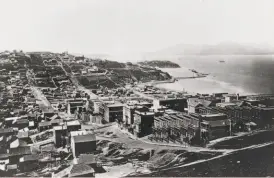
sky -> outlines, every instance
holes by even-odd
[[[6,50],[21,49],[25,51],[49,51],[58,52],[67,51],[76,53],[93,54],[137,54],[147,52],[152,52],[179,44],[216,44],[226,42],[230,42],[274,45],[274,0],[0,0],[0,50]]]

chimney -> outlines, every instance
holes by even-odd
[[[237,95],[237,102],[239,99],[239,92]]]

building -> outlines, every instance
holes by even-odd
[[[102,115],[98,113],[94,113],[90,115],[90,122],[98,124],[102,124],[103,119],[103,115]]]
[[[0,137],[5,136],[9,136],[14,134],[15,133],[13,129],[14,128],[0,128]]]
[[[63,126],[57,126],[53,127],[54,131],[53,133],[54,143],[57,148],[58,148],[67,144],[66,142],[67,138],[66,140],[67,134],[67,126],[65,125],[61,125]]]
[[[239,99],[239,94],[228,94],[223,96],[225,97],[224,102],[228,102],[229,104],[229,102],[238,101]]]
[[[18,168],[17,164],[10,164],[6,165],[6,171],[10,174],[15,174],[16,173]]]
[[[113,101],[111,102],[105,103],[103,104],[104,110],[104,120],[107,122],[109,122],[122,121],[123,117],[123,108],[125,106],[121,103],[117,101]]]
[[[68,132],[77,131],[81,129],[81,122],[80,124],[79,120],[74,120],[70,121],[67,121],[65,124],[67,127]]]
[[[142,112],[138,111],[135,111],[134,116],[134,129],[133,131],[135,136],[142,137],[148,135],[152,133],[152,128],[154,123],[154,119],[155,113],[150,111],[146,111]]]
[[[17,139],[15,140],[14,141],[10,143],[10,148],[16,148],[21,147],[28,146],[28,143],[27,142],[20,139],[21,140]]]
[[[216,106],[216,104],[221,102],[221,99],[220,98],[208,97],[204,97],[200,98],[194,97],[196,98],[188,98],[187,102],[188,104],[188,113],[199,113],[199,107],[203,106],[210,107]]]
[[[188,101],[188,113],[196,113],[198,112],[198,108],[201,106],[203,106],[199,99],[200,98],[188,98],[187,103]]]
[[[201,123],[201,129],[202,137],[208,140],[216,139],[217,138],[224,137],[230,135],[231,124],[230,121],[225,114],[221,113],[216,113],[218,114],[211,114],[201,115],[202,122]]]
[[[7,152],[9,155],[9,159],[11,164],[16,164],[18,163],[20,158],[25,155],[31,155],[32,153],[31,151],[31,147],[29,146],[25,146],[23,147],[11,148],[7,150]]]
[[[52,128],[52,125],[50,121],[43,121],[45,122],[41,122],[38,124],[38,128],[39,132],[41,132]]]
[[[47,119],[48,119],[55,115],[56,114],[53,109],[47,108],[43,108],[42,111],[42,116]]]
[[[80,131],[76,132],[71,132],[71,147],[74,158],[77,158],[80,154],[84,154],[93,153],[95,150],[96,152],[96,138],[95,134],[90,132],[84,131]]]
[[[200,134],[199,136],[200,124],[200,119],[198,115],[188,114],[180,112],[176,112],[171,110],[171,111],[166,112],[164,113],[156,114],[154,122],[152,139],[156,140],[157,141],[165,141],[170,142],[168,141],[183,143],[194,143],[198,141],[199,141]]]
[[[37,169],[39,166],[38,161],[38,157],[39,159],[38,155],[34,154],[30,155],[24,155],[24,156],[20,158],[19,163],[19,167],[20,171],[24,172],[29,171],[31,171]]]
[[[26,141],[30,140],[29,139],[29,135],[28,131],[24,132],[18,132],[18,133],[17,135],[18,139]]]
[[[127,101],[123,108],[123,122],[125,126],[131,126],[134,122],[134,114],[135,110],[139,110],[140,111],[144,110],[144,111],[153,106],[153,104],[149,102],[143,101],[142,103],[141,101],[137,99],[138,100],[133,100]]]
[[[14,125],[15,128],[16,126],[19,130],[22,129],[29,127],[29,120],[27,119],[17,119]]]
[[[52,126],[55,127],[53,126],[57,126],[63,124],[63,119],[55,119],[50,121]]]
[[[67,100],[67,113],[70,114],[75,114],[75,112],[79,112],[86,111],[88,106],[88,102],[86,100],[82,99],[75,99],[71,100]]]
[[[183,111],[181,112],[185,111],[185,107],[186,109],[188,105],[187,104],[187,99],[185,98],[163,98],[159,99],[155,99],[153,100],[153,104],[154,108],[159,108],[160,106],[164,106],[170,109],[172,109],[178,111]]]

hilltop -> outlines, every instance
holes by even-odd
[[[150,61],[146,61],[138,62],[138,64],[146,66],[154,67],[165,68],[180,68],[180,65],[177,64],[173,62],[164,60],[154,60]]]

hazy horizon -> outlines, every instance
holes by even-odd
[[[0,50],[6,50],[21,49],[25,51],[48,51],[57,52],[68,51],[72,53],[114,55],[138,55],[149,52],[153,52],[167,48],[179,44],[189,44],[193,45],[208,44],[217,44],[227,42],[243,44],[260,44],[274,46],[274,1],[270,0],[228,0],[174,0],[170,1],[164,0],[88,0],[43,0],[39,1],[35,0],[8,0],[10,1],[0,0],[0,18],[2,25],[0,36]]]

